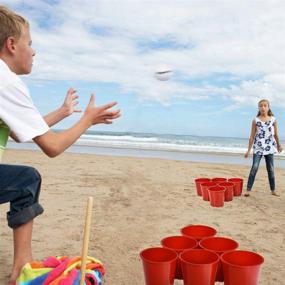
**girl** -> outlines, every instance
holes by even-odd
[[[256,117],[252,123],[251,134],[249,140],[248,149],[245,154],[245,158],[247,158],[253,145],[253,162],[251,170],[248,178],[247,189],[245,196],[248,197],[253,185],[255,178],[259,165],[262,156],[264,156],[266,163],[266,170],[267,168],[269,182],[272,195],[279,196],[275,191],[275,184],[274,169],[273,156],[276,151],[276,146],[279,153],[283,150],[281,145],[280,145],[277,128],[277,123],[275,118],[270,108],[268,100],[262,99],[258,104],[258,113]]]

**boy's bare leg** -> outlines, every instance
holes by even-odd
[[[31,220],[31,221],[13,230],[14,246],[14,260],[13,267],[10,279],[8,285],[15,285],[15,282],[20,273],[22,267],[27,263],[31,261],[32,261],[32,249],[31,244],[32,234],[33,224],[33,220]]]

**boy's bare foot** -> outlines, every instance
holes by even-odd
[[[14,266],[9,280],[8,285],[16,285],[16,281],[19,276],[21,272],[22,266]],[[28,262],[30,262],[28,261],[26,262],[25,263],[24,261],[23,266]]]
[[[244,195],[245,197],[249,197],[250,195],[249,191],[247,191]]]
[[[14,274],[11,275],[9,280],[8,285],[16,285],[16,281],[20,273],[19,271],[19,273],[14,275]]]
[[[279,197],[280,196],[277,192],[276,194],[276,191],[272,191],[271,193],[274,197],[275,196]]]
[[[16,280],[14,280],[10,279],[8,283],[8,285],[16,285]]]

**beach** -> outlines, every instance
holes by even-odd
[[[34,227],[33,244],[34,260],[42,260],[51,255],[61,255],[76,256],[81,254],[85,209],[88,196],[94,196],[94,204],[89,251],[89,255],[100,259],[104,264],[106,270],[105,285],[144,285],[144,278],[139,253],[142,249],[160,245],[160,240],[165,237],[179,234],[179,229],[189,224],[202,224],[214,227],[218,232],[218,236],[230,237],[239,243],[239,248],[257,252],[265,258],[260,277],[260,285],[278,285],[284,284],[285,269],[283,265],[285,258],[285,192],[285,173],[283,168],[275,168],[277,190],[281,191],[281,197],[275,197],[270,194],[266,170],[262,165],[257,175],[253,193],[249,198],[237,197],[222,208],[214,208],[196,195],[194,179],[200,177],[239,177],[247,179],[249,169],[248,165],[184,161],[155,158],[114,156],[76,153],[65,153],[51,160],[39,151],[10,149],[5,152],[3,162],[7,163],[31,165],[39,170],[43,179],[41,197],[40,201],[45,209],[44,214],[35,220]],[[8,205],[0,205],[0,231],[1,235],[0,250],[0,284],[6,284],[12,264],[13,249],[12,238],[12,230],[7,227],[6,216]],[[180,280],[174,284],[183,284]]]

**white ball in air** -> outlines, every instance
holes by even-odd
[[[159,66],[156,70],[155,75],[154,73],[155,78],[161,81],[165,81],[169,80],[173,73],[172,69],[168,66],[164,65]]]

